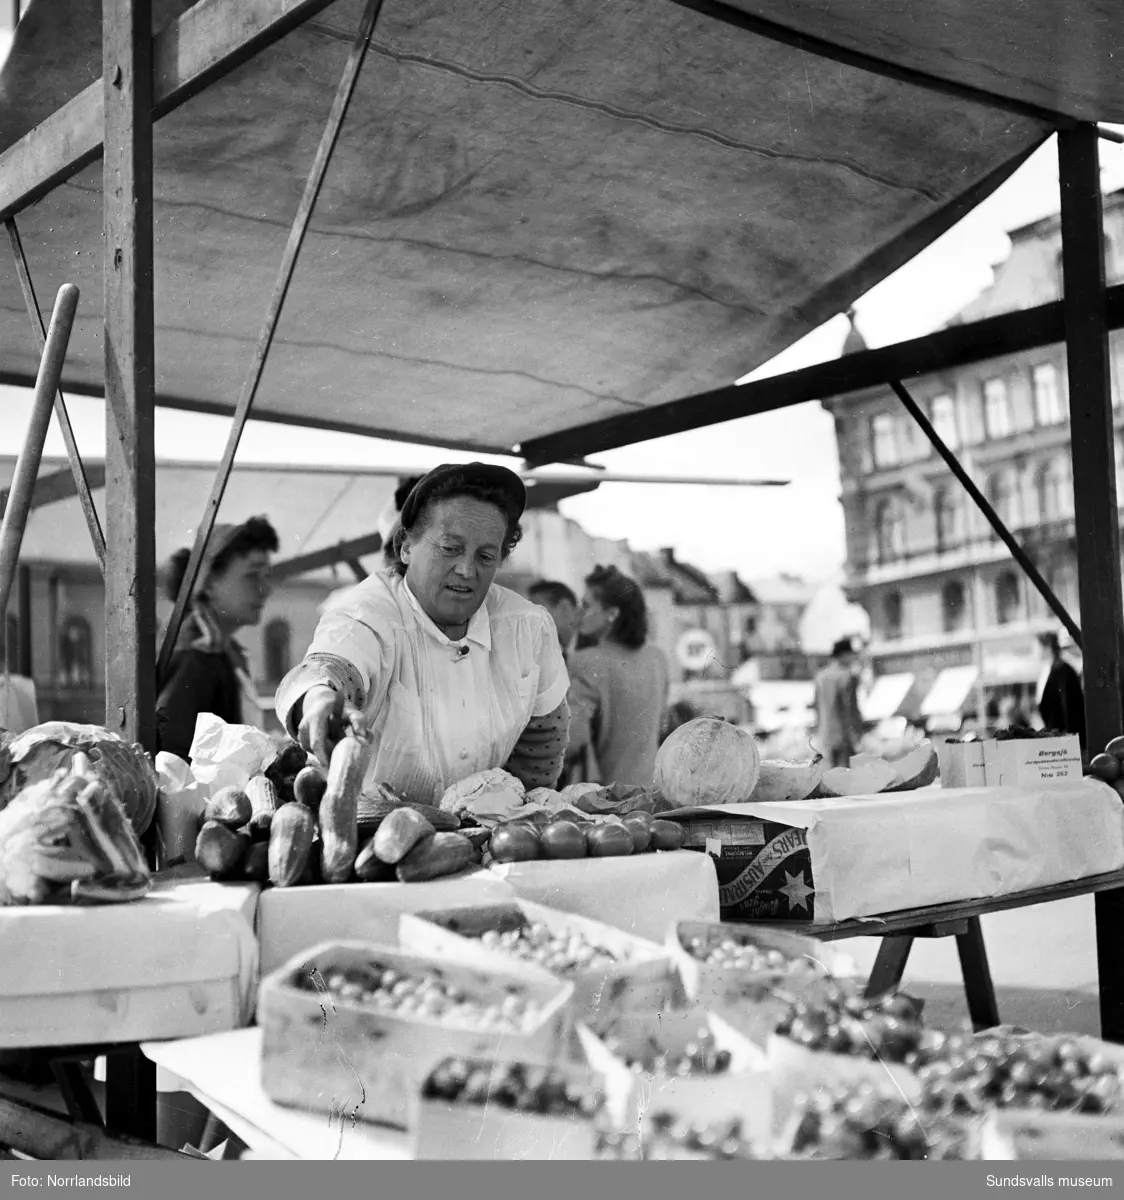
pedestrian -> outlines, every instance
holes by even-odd
[[[280,548],[276,531],[264,516],[256,516],[239,525],[215,525],[199,573],[198,584],[182,624],[166,677],[158,682],[157,721],[157,748],[188,760],[199,713],[212,713],[231,725],[243,723],[243,699],[256,706],[257,698],[244,650],[233,636],[239,629],[257,625],[272,590],[269,578],[272,555]],[[175,603],[191,553],[183,548],[172,557],[166,571],[166,595]]]
[[[1078,736],[1082,749],[1086,748],[1086,723],[1083,690],[1080,676],[1074,667],[1063,658],[1058,637],[1055,633],[1047,632],[1038,637],[1043,666],[1037,689],[1037,706],[1045,729]]]
[[[828,760],[831,767],[848,766],[852,755],[856,753],[863,734],[863,721],[858,700],[858,657],[851,638],[836,641],[831,653],[831,661],[817,675],[815,681],[815,705],[817,720],[817,734],[821,751]]]
[[[580,621],[580,611],[577,598],[572,590],[564,583],[547,580],[539,580],[528,589],[528,598],[534,603],[546,608],[554,621],[564,658],[569,661],[571,650]]]
[[[669,667],[661,650],[648,642],[649,617],[640,585],[614,567],[598,567],[586,578],[582,609],[581,632],[596,643],[587,648],[575,651],[571,659],[570,703],[572,715],[567,760],[586,781],[651,787],[668,691]]]

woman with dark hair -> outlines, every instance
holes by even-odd
[[[664,654],[648,642],[648,611],[640,585],[614,567],[597,567],[586,579],[581,632],[596,644],[572,655],[570,701],[572,714],[568,758],[574,765],[574,775],[589,778],[596,772],[600,782],[651,786],[669,683],[669,673]]]
[[[414,801],[436,803],[448,786],[485,769],[506,768],[528,787],[553,786],[561,769],[570,714],[566,702],[568,678],[553,623],[546,611],[492,580],[519,540],[527,493],[520,477],[503,467],[473,464],[439,466],[421,479],[407,495],[391,540],[393,563],[387,570],[370,576],[324,613],[304,661],[284,678],[276,694],[276,713],[291,735],[327,764],[346,709],[360,710],[375,742],[368,781],[385,783]]]
[[[158,682],[157,721],[158,748],[188,760],[198,714],[211,712],[230,724],[243,722],[243,697],[257,702],[244,651],[233,636],[240,628],[256,625],[272,590],[269,582],[270,556],[279,549],[278,536],[267,519],[259,515],[240,525],[215,525],[198,575],[200,581],[185,616],[166,678]],[[191,553],[183,548],[172,557],[164,574],[167,597],[175,603]]]

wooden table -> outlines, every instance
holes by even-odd
[[[1002,896],[904,910],[875,917],[854,919],[831,924],[784,921],[754,921],[755,926],[764,924],[827,941],[858,937],[881,937],[882,941],[865,992],[872,997],[899,986],[915,938],[955,937],[970,1018],[977,1031],[1001,1023],[980,922],[983,915],[1084,895],[1124,888],[1124,870]]]

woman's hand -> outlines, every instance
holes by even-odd
[[[337,741],[342,732],[339,727],[344,708],[344,696],[330,687],[323,685],[314,685],[304,694],[301,719],[298,728],[298,740],[303,749],[313,754],[325,769],[329,767],[334,733]]]

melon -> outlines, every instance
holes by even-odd
[[[899,777],[899,781],[886,790],[901,791],[914,790],[930,786],[937,781],[939,773],[939,760],[935,748],[926,740],[904,757],[891,763]]]
[[[825,771],[817,791],[818,795],[829,798],[864,796],[878,794],[892,787],[899,777],[895,769],[881,759],[874,758],[857,766],[833,768]]]
[[[689,807],[742,803],[749,799],[757,785],[760,769],[760,756],[753,734],[718,718],[700,717],[687,722],[672,732],[660,747],[656,757],[654,779],[655,787],[676,806]]]
[[[810,797],[820,784],[827,765],[823,756],[818,754],[807,762],[776,760],[763,760],[760,765],[758,781],[751,797],[754,802],[765,803],[783,803],[801,801]]]

